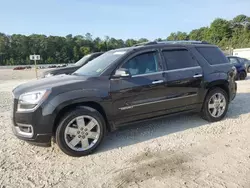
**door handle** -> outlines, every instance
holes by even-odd
[[[163,83],[163,80],[155,80],[157,81],[153,81],[152,84],[153,84]]]
[[[194,78],[198,78],[204,76],[201,74],[196,74],[192,77]]]

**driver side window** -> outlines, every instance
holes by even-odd
[[[149,53],[144,53],[136,56],[127,61],[121,68],[125,68],[129,70],[129,71],[132,76],[137,75],[152,73],[156,72],[160,69],[158,68],[157,53],[155,52],[147,52]]]

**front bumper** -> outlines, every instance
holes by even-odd
[[[54,116],[51,114],[47,114],[44,110],[45,106],[40,106],[36,111],[32,112],[17,112],[16,109],[17,105],[17,101],[15,98],[13,106],[13,110],[11,114],[12,122],[12,130],[15,136],[20,139],[36,145],[47,146],[51,145],[51,139],[53,130]],[[46,110],[48,107],[48,105],[46,105]]]
[[[28,142],[34,145],[47,147],[50,146],[51,146],[51,135],[49,134],[36,134],[36,136],[31,138],[25,137],[24,135],[20,134],[21,133],[17,130],[16,126],[12,126],[12,130],[15,136],[21,140],[27,141]]]

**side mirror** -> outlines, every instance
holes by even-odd
[[[128,69],[122,68],[119,69],[118,68],[113,76],[113,78],[127,78],[131,77],[131,75]]]

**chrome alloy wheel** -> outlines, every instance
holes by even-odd
[[[211,116],[215,117],[216,118],[220,117],[225,111],[227,103],[226,99],[224,95],[220,93],[215,93],[209,100],[208,106],[208,110]]]
[[[91,148],[95,145],[98,140],[100,136],[100,126],[97,120],[94,118],[90,116],[85,115],[83,116],[79,116],[73,119],[66,127],[64,134],[64,138],[66,143],[68,147],[75,151],[83,151],[87,150]]]

